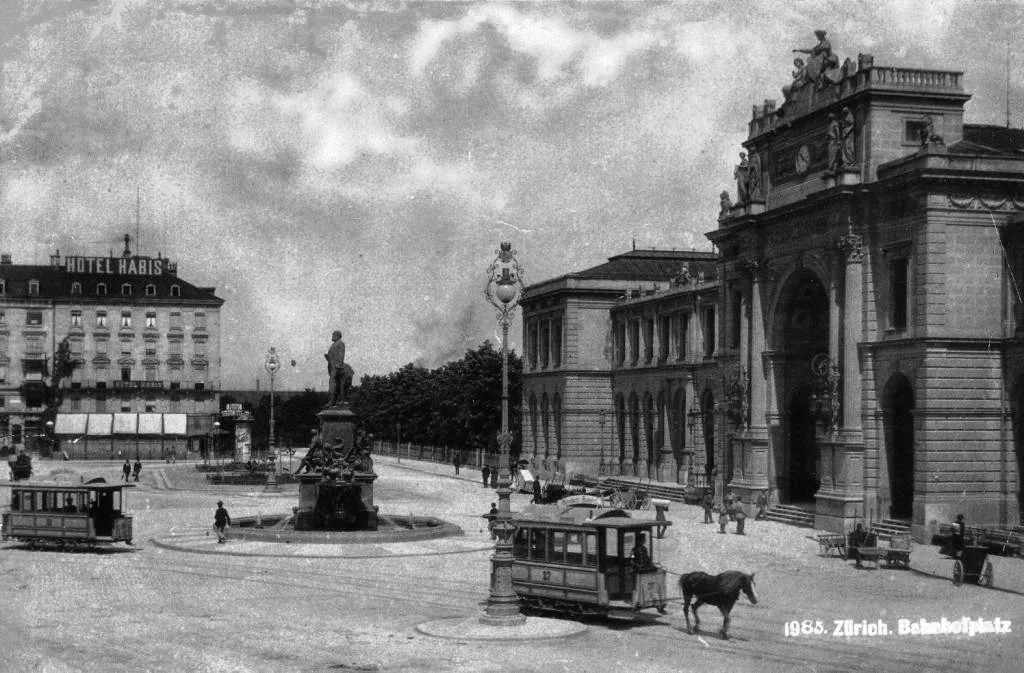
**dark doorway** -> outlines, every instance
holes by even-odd
[[[701,400],[702,421],[705,450],[705,468],[707,477],[710,485],[713,481],[712,476],[716,466],[715,459],[715,430],[714,396],[710,391],[706,391]]]
[[[811,391],[809,386],[801,386],[795,391],[790,400],[789,425],[789,461],[788,465],[789,497],[790,502],[806,502],[812,500],[820,485],[818,470],[818,448],[816,440],[816,426],[817,420],[810,408],[810,395]]]
[[[906,377],[898,374],[890,380],[887,390],[885,410],[886,434],[889,444],[887,448],[890,492],[890,517],[903,519],[911,517],[914,491],[914,399],[912,387]]]

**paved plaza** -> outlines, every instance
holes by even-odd
[[[464,536],[387,544],[282,544],[234,539],[217,546],[211,527],[217,500],[222,499],[233,517],[289,513],[296,500],[295,486],[273,494],[254,487],[209,487],[192,464],[148,463],[130,501],[136,536],[134,547],[119,545],[94,552],[33,551],[11,541],[0,546],[1,671],[206,672],[350,671],[786,671],[1018,671],[1024,645],[1024,560],[995,557],[995,588],[951,585],[952,562],[933,547],[914,545],[910,570],[856,569],[851,561],[821,557],[811,530],[748,520],[746,536],[718,534],[718,525],[704,525],[700,508],[673,503],[666,539],[654,541],[656,558],[668,569],[673,597],[679,572],[737,569],[756,573],[757,606],[741,598],[733,612],[729,642],[717,637],[722,619],[714,607],[701,608],[706,633],[687,635],[681,602],[673,602],[665,617],[653,612],[635,623],[595,620],[556,627],[561,621],[531,619],[531,632],[486,634],[470,627],[486,602],[492,543],[480,516],[497,497],[493,490],[482,488],[478,471],[465,467],[457,478],[451,466],[378,457],[375,500],[384,514],[439,517],[464,529]],[[964,619],[1011,620],[1011,633],[900,635],[898,629],[926,623]],[[44,479],[118,478],[119,463],[38,462],[37,475]],[[837,619],[852,632],[888,629],[887,635],[834,635]],[[513,494],[513,510],[526,506],[529,495]],[[2,482],[0,501],[6,507],[10,492]],[[787,636],[787,625],[796,623],[798,632]]]

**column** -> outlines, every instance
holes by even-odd
[[[761,282],[766,271],[764,262],[750,261],[747,266],[751,273],[750,321],[751,325],[749,370],[750,374],[750,427],[766,434],[767,392],[767,383],[768,379],[767,362],[762,358],[767,349],[763,315]]]
[[[841,239],[840,246],[845,255],[844,317],[843,332],[843,411],[842,424],[845,432],[858,434],[862,433],[861,420],[861,379],[858,352],[858,343],[862,330],[862,281],[863,259],[862,236],[850,234]]]

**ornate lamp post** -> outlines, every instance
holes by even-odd
[[[217,461],[219,475],[220,474],[222,478],[222,467],[221,458],[219,450],[220,428],[220,424],[218,420],[213,423],[213,435],[214,445],[213,449],[214,455]]]
[[[837,362],[826,353],[822,353],[812,358],[811,369],[814,376],[814,388],[811,394],[811,410],[823,420],[828,432],[833,433],[838,431],[839,412],[841,407],[840,400],[840,383],[841,375]]]
[[[515,529],[511,522],[509,457],[512,435],[509,429],[508,372],[508,334],[513,313],[523,296],[522,268],[516,260],[510,242],[501,242],[496,258],[488,268],[488,280],[484,293],[488,301],[498,309],[497,318],[502,328],[502,408],[501,431],[498,437],[500,449],[498,487],[499,509],[493,530],[497,536],[492,563],[491,589],[484,615],[479,619],[484,624],[504,626],[512,626],[525,623],[526,619],[519,611],[518,599],[512,588],[512,565],[513,559],[511,539]]]
[[[275,427],[274,406],[274,380],[276,372],[280,368],[280,363],[274,347],[270,347],[265,363],[265,368],[270,375],[270,408],[268,453],[275,451]],[[269,472],[266,484],[266,490],[277,490],[276,474],[275,473],[279,462],[275,452],[273,458],[274,462],[273,469]]]

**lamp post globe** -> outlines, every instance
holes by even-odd
[[[488,268],[488,279],[484,294],[488,301],[498,310],[497,318],[502,330],[501,352],[502,358],[502,388],[501,431],[497,438],[500,450],[498,481],[498,510],[492,530],[497,536],[491,570],[491,585],[485,613],[480,619],[481,623],[496,626],[514,626],[524,624],[527,618],[520,613],[518,599],[512,587],[512,538],[516,527],[511,523],[509,454],[513,436],[509,429],[508,370],[508,334],[514,310],[525,292],[522,280],[523,271],[509,242],[502,242],[494,260]]]

